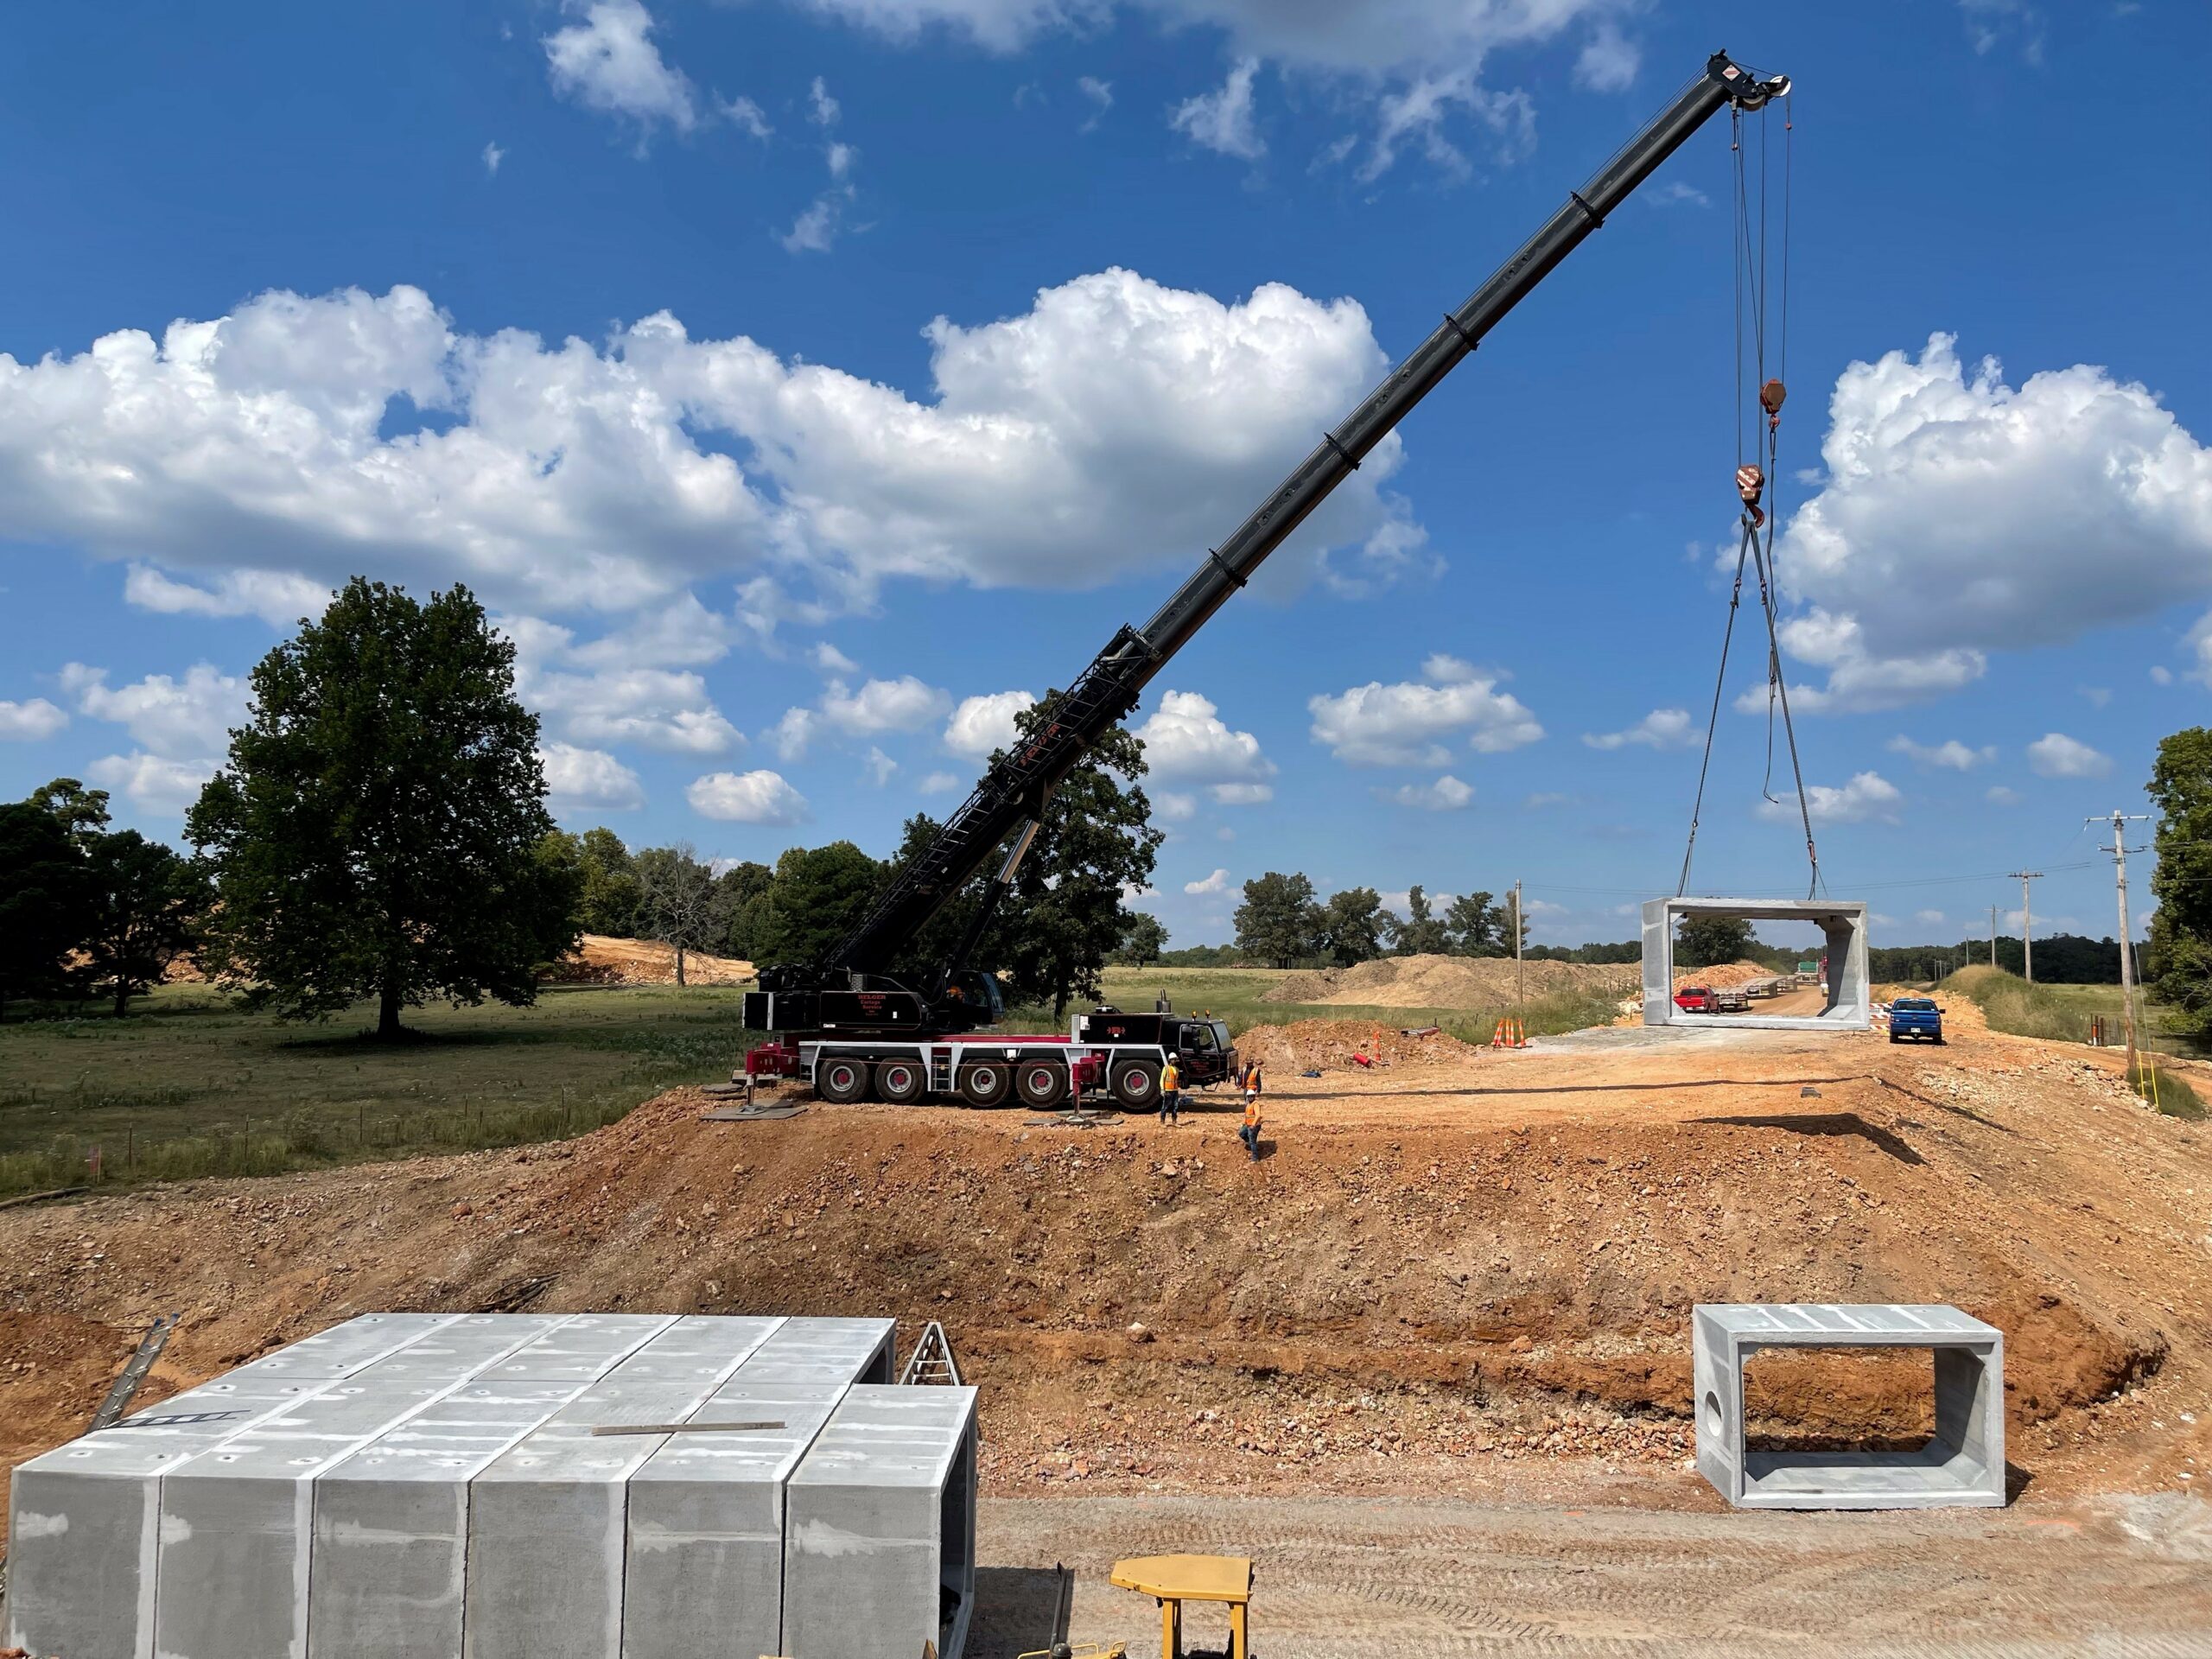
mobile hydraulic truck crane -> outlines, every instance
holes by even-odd
[[[1366,397],[1195,571],[1142,629],[1124,626],[1015,747],[1000,756],[934,840],[905,867],[864,918],[818,963],[769,965],[745,1003],[746,1025],[776,1035],[747,1056],[747,1075],[806,1077],[825,1098],[914,1102],[935,1093],[991,1106],[1016,1093],[1029,1106],[1051,1106],[1090,1089],[1104,1089],[1126,1107],[1152,1104],[1164,1060],[1174,1057],[1189,1082],[1213,1081],[1234,1066],[1226,1029],[1215,1021],[1182,1018],[1164,1006],[1147,1015],[1103,1009],[1076,1016],[1066,1035],[1032,1036],[989,1032],[1003,1014],[998,980],[969,961],[1037,831],[1046,800],[1087,749],[1135,708],[1144,687],[1395,426],[1522,300],[1707,121],[1725,108],[1755,111],[1790,90],[1787,77],[1762,78],[1722,52],[1560,208]],[[885,971],[900,950],[1003,848],[999,867],[951,958],[908,984]]]

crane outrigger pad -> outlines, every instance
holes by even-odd
[[[1796,1030],[1866,1030],[1871,1026],[1866,904],[1861,901],[1674,897],[1651,899],[1643,906],[1643,1024],[1647,1025]],[[1687,1011],[1675,1001],[1673,951],[1676,923],[1686,918],[1702,915],[1761,921],[1804,921],[1817,925],[1826,935],[1818,982],[1821,994],[1816,1011],[1804,1014]]]

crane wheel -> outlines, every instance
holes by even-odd
[[[1160,1092],[1160,1073],[1157,1066],[1141,1062],[1125,1065],[1114,1074],[1110,1089],[1117,1102],[1126,1109],[1141,1110],[1156,1109]]]
[[[816,1090],[823,1099],[836,1103],[850,1103],[861,1100],[867,1094],[869,1080],[868,1066],[862,1061],[842,1056],[836,1056],[818,1063],[816,1073]]]
[[[893,1058],[878,1062],[874,1069],[874,1082],[877,1096],[887,1103],[897,1104],[913,1103],[924,1097],[927,1089],[927,1076],[919,1061],[902,1058]]]
[[[1024,1103],[1037,1109],[1058,1107],[1068,1093],[1069,1074],[1065,1062],[1048,1058],[1032,1058],[1022,1060],[1015,1066],[1015,1086]]]
[[[997,1061],[977,1061],[962,1068],[959,1087],[961,1094],[970,1104],[980,1107],[995,1107],[1004,1101],[1013,1087],[1013,1067]]]

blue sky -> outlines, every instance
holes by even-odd
[[[123,819],[171,837],[281,626],[351,573],[476,589],[517,639],[565,822],[744,858],[842,836],[887,853],[906,814],[957,802],[1020,695],[1065,683],[1121,621],[1142,622],[1214,538],[1719,46],[1796,80],[1788,379],[1779,496],[1786,658],[1829,890],[1874,903],[1878,943],[1955,939],[2018,897],[1994,872],[2042,868],[2037,923],[2111,931],[2111,880],[2080,819],[2137,809],[2157,738],[2204,717],[2212,656],[2212,359],[2201,287],[2212,230],[2204,182],[2212,15],[2196,3],[1701,5],[1608,0],[807,0],[523,3],[51,7],[16,16],[0,48],[0,794],[70,772],[112,789]],[[1157,681],[1143,710],[1168,841],[1151,905],[1183,944],[1226,938],[1238,884],[1269,868],[1393,893],[1528,885],[1540,939],[1627,938],[1635,900],[1674,887],[1711,694],[1733,541],[1730,156],[1725,120],[1705,130],[1405,423],[1399,437]],[[1786,893],[1802,880],[1795,812],[1764,809],[1760,639],[1738,632],[1692,888]]]

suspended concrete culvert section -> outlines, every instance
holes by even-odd
[[[1648,900],[1642,908],[1643,1022],[1647,1027],[1722,1027],[1795,1030],[1866,1030],[1872,1018],[1866,905],[1858,901],[1672,897]],[[1674,960],[1677,925],[1684,920],[1704,916],[1747,920],[1752,923],[1811,923],[1825,938],[1810,970],[1730,988],[1738,995],[1707,999],[1690,1007],[1677,1001],[1679,972]]]
[[[791,1653],[796,1585],[817,1629],[842,1604],[896,1635],[901,1656],[933,1640],[944,1659],[957,1659],[974,1588],[975,1390],[891,1385],[893,1321],[730,1315],[365,1315],[20,1465],[11,1481],[8,1643],[37,1653],[204,1659],[691,1659],[700,1652]],[[831,1651],[874,1654],[856,1630],[828,1641]],[[802,1487],[836,1496],[797,1504]]]

